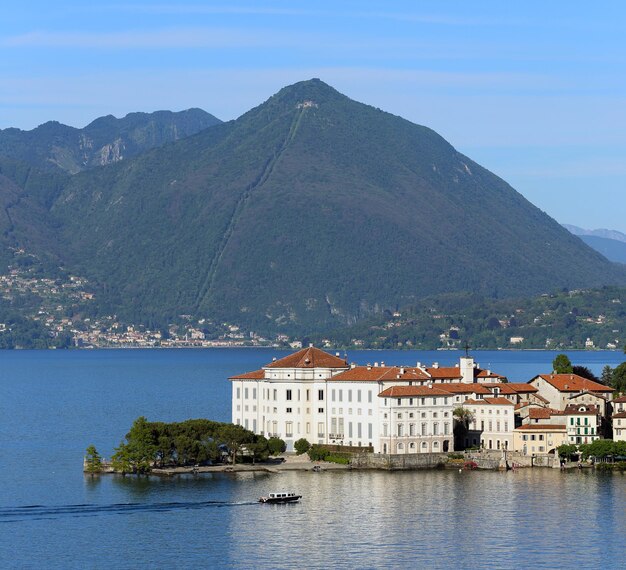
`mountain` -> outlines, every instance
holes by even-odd
[[[91,167],[104,165],[133,157],[145,151],[188,136],[219,123],[219,119],[200,109],[191,109],[180,112],[160,111],[152,113],[130,113],[120,120],[111,115],[97,119],[82,129],[78,129],[53,121],[48,122],[30,131],[24,131],[14,128],[0,129],[0,156],[22,161],[41,169],[58,170],[73,174]]]
[[[222,319],[259,330],[318,330],[410,304],[428,295],[464,291],[495,297],[541,293],[551,290],[626,282],[626,271],[606,260],[517,193],[509,184],[463,155],[432,130],[348,98],[316,78],[289,86],[236,120],[216,125],[189,137],[120,162],[67,177],[50,206],[50,220],[58,238],[40,246],[101,287],[97,295],[103,309],[135,319],[164,318],[182,314]]]
[[[591,236],[618,241],[626,243],[626,234],[623,233],[616,230],[602,229],[589,230],[581,228],[580,227],[568,224],[562,224],[566,229],[575,235],[580,236]]]
[[[626,242],[619,240],[605,238],[592,235],[585,235],[583,236],[579,236],[582,241],[606,257],[610,261],[618,263],[626,264]]]

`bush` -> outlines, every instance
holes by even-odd
[[[339,464],[348,465],[350,462],[350,455],[342,453],[334,453],[326,456],[325,461]]]
[[[301,455],[305,453],[310,449],[311,445],[305,438],[301,438],[294,443],[294,448],[297,454],[297,455]]]
[[[451,460],[462,460],[464,459],[464,455],[459,453],[449,453],[448,455],[448,459]]]
[[[330,454],[327,448],[317,444],[313,444],[315,445],[311,445],[310,449],[308,450],[308,454],[311,461],[321,461],[325,460]]]
[[[268,441],[268,447],[270,455],[278,455],[282,453],[286,450],[286,443],[282,439],[275,437],[271,437]]]

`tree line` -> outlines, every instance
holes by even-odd
[[[114,470],[123,474],[130,473],[143,474],[148,473],[154,468],[192,466],[226,462],[234,463],[238,460],[253,462],[266,459],[271,455],[277,455],[285,450],[285,442],[278,438],[265,438],[239,425],[217,422],[205,419],[192,419],[175,423],[151,422],[142,416],[134,421],[131,428],[112,456],[111,463]],[[86,472],[98,472],[101,465],[100,458],[94,446],[87,448]]]

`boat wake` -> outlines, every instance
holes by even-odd
[[[28,520],[45,520],[66,517],[77,517],[142,513],[153,512],[165,512],[216,508],[233,507],[258,504],[257,501],[231,502],[218,501],[203,501],[199,502],[180,502],[146,503],[92,504],[60,505],[32,505],[17,507],[0,507],[0,523],[18,522]]]

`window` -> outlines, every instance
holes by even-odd
[[[451,425],[447,422],[445,422],[444,425],[444,435],[449,435],[450,431],[449,430],[449,425]]]
[[[383,424],[383,436],[387,436],[388,434],[388,426],[385,422],[385,424]]]
[[[348,390],[348,402],[352,402],[352,390]]]
[[[236,392],[236,399],[240,399],[240,389],[241,388],[237,387]]]
[[[249,395],[249,391],[248,387],[245,387],[244,390],[244,399],[248,399]]]
[[[306,401],[310,401],[310,391],[308,388],[306,391]]]
[[[361,403],[361,390],[357,390],[357,402]]]
[[[421,434],[422,436],[426,436],[427,434],[427,422],[426,424],[425,422],[421,424]]]
[[[368,391],[368,403],[372,403],[372,391],[370,391],[372,390]]]
[[[398,419],[402,419],[402,413],[398,413],[397,416]]]
[[[336,390],[334,389],[332,389],[331,394],[331,399],[333,402],[336,401]]]
[[[287,389],[286,392],[286,399],[287,401],[291,401],[292,399],[292,391],[291,389]]]
[[[542,441],[544,440],[544,436],[543,434],[539,434],[538,439],[540,440],[538,441]]]
[[[285,426],[285,436],[288,437],[292,437],[293,435],[293,422],[286,422]]]
[[[343,390],[340,389],[338,392],[339,398],[339,402],[342,402],[343,400]]]
[[[322,414],[323,412],[324,414],[324,408],[318,408],[318,413]]]
[[[357,437],[360,438],[362,437],[362,425],[359,421],[359,423],[357,423]]]
[[[368,423],[368,438],[371,440],[373,436],[373,425],[372,423]]]
[[[255,399],[256,401],[257,396],[257,392],[256,388],[253,388],[253,399]]]
[[[433,435],[439,435],[438,432],[438,426],[439,426],[438,422],[435,422],[433,425]]]
[[[413,398],[409,398],[409,406],[413,406]]]
[[[352,422],[348,422],[348,437],[351,438],[353,437],[353,424]]]
[[[324,399],[324,391],[322,390],[318,390],[318,399],[319,401],[323,401]]]
[[[319,422],[318,425],[318,437],[323,437],[324,435],[324,424],[323,422]]]
[[[397,400],[397,405],[400,406],[401,404],[401,400],[399,397]]]
[[[410,425],[409,423],[409,436],[415,436],[415,424],[411,423]]]
[[[402,437],[403,435],[403,424],[398,424],[397,427],[397,433],[398,437]]]
[[[276,401],[277,399],[277,389],[274,389],[273,392],[273,400]]]
[[[337,419],[338,418],[334,417],[332,418],[331,419],[331,434],[336,435],[337,433]]]
[[[293,408],[290,407],[286,408],[286,413],[292,413],[292,409]]]

